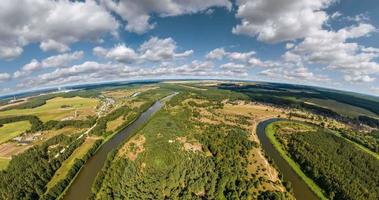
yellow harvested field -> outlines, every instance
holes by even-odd
[[[0,145],[0,157],[2,158],[11,159],[12,156],[15,155],[19,154],[23,152],[32,146],[31,144],[25,145],[21,145],[16,142],[9,142],[1,144]]]
[[[23,133],[27,130],[31,128],[31,125],[29,121],[18,121],[20,122],[16,122],[5,124],[1,127],[0,128],[0,144],[9,140]]]
[[[107,122],[107,126],[106,130],[107,132],[110,131],[114,131],[123,124],[125,120],[124,121],[123,116],[120,116],[120,117],[112,121]]]
[[[80,159],[91,149],[93,145],[97,140],[98,138],[91,137],[87,137],[83,144],[79,147],[71,154],[69,158],[64,161],[61,166],[56,172],[53,177],[47,185],[48,190],[49,189],[59,182],[60,180],[64,179],[71,168],[75,163],[75,159]]]
[[[96,108],[99,102],[97,99],[89,98],[76,97],[68,98],[57,97],[47,101],[45,105],[30,109],[14,109],[0,112],[0,117],[11,116],[30,115],[34,115],[40,118],[44,122],[51,120],[76,119],[84,119],[88,116],[92,116],[96,114]]]

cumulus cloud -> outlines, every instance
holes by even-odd
[[[242,63],[247,67],[247,66],[252,67],[273,67],[278,65],[278,63],[269,60],[267,61],[263,61],[256,57],[256,53],[255,51],[243,52],[229,52],[224,50],[224,48],[217,48],[207,53],[205,57],[209,60],[222,60],[225,58],[229,60],[230,61],[229,63],[237,62]]]
[[[150,22],[151,14],[157,15],[161,17],[174,16],[189,14],[206,11],[212,7],[224,7],[230,10],[233,4],[228,0],[206,0],[208,1],[198,0],[185,1],[179,0],[123,0],[119,1],[113,0],[99,0],[105,7],[121,16],[122,19],[127,22],[126,26],[126,30],[140,34],[154,28],[155,24]]]
[[[13,75],[14,78],[19,78],[27,76],[38,70],[39,70],[43,68],[53,68],[66,67],[72,62],[76,60],[80,60],[83,57],[84,53],[83,51],[75,51],[77,52],[70,53],[66,53],[48,57],[46,58],[41,61],[39,61],[35,59],[31,60],[29,63],[24,65],[21,69],[16,71]]]
[[[64,52],[69,51],[70,49],[68,45],[63,43],[58,42],[54,40],[49,39],[49,40],[41,42],[40,47],[43,51],[50,51],[54,50],[61,53]]]
[[[280,80],[284,79],[289,80],[294,80],[298,82],[321,82],[330,81],[330,79],[326,76],[321,75],[317,75],[312,72],[307,68],[303,67],[299,67],[295,68],[275,68],[267,69],[263,71],[260,72],[259,75],[266,76],[270,78],[275,78],[276,80]]]
[[[95,41],[100,39],[104,34],[111,33],[116,34],[119,25],[116,19],[103,7],[94,1],[78,1],[58,0],[54,1],[32,0],[3,0],[0,5],[0,58],[5,59],[13,59],[21,54],[23,47],[31,43],[39,43],[42,50],[46,51],[53,50],[60,52],[64,52],[69,50],[69,45],[78,41],[87,40]]]
[[[6,73],[0,73],[0,83],[3,82],[7,81],[11,78],[10,74]]]
[[[217,48],[209,52],[206,56],[207,59],[216,60],[216,59],[219,60],[223,59],[226,54],[225,50],[223,49],[225,48]]]
[[[139,57],[139,56],[134,50],[134,49],[128,47],[124,44],[119,44],[114,47],[115,48],[107,49],[106,49],[102,47],[96,47],[93,49],[93,53],[98,56],[101,56],[110,59],[118,61],[118,62],[129,63],[135,62]]]
[[[249,69],[245,66],[247,65],[239,64],[230,62],[228,63],[223,64],[219,67],[222,69],[236,73],[238,73],[242,75],[243,76],[247,76],[248,74],[247,70]]]
[[[371,77],[368,75],[355,75],[357,76],[351,75],[345,75],[344,78],[345,81],[358,83],[367,82],[372,82],[376,79],[375,78]]]
[[[115,80],[135,78],[158,77],[177,76],[200,77],[198,76],[209,77],[223,77],[232,78],[239,77],[244,75],[229,69],[220,70],[216,70],[214,64],[209,61],[203,61],[195,60],[186,64],[178,65],[174,63],[163,63],[158,66],[145,68],[146,67],[134,67],[121,63],[114,63],[110,62],[106,63],[101,63],[92,61],[88,61],[81,64],[66,68],[58,68],[53,71],[38,75],[37,77],[29,77],[29,78],[16,86],[19,88],[41,87],[52,86],[56,86],[65,84],[76,83],[76,84],[81,83],[95,82],[107,80]]]
[[[321,28],[328,18],[327,13],[323,9],[327,7],[336,0],[283,0],[279,1],[275,0],[237,0],[236,3],[238,8],[236,16],[241,19],[241,23],[232,29],[234,34],[242,34],[257,38],[258,40],[270,43],[292,40],[306,37],[311,33]]]
[[[243,62],[247,62],[257,53],[253,51],[247,52],[229,52],[224,50],[224,48],[216,48],[208,53],[205,57],[210,60],[221,60],[225,57],[227,57],[229,60]]]
[[[376,31],[375,27],[370,24],[359,24],[352,26],[346,27],[336,31],[320,30],[305,38],[305,39],[284,55],[285,59],[294,61],[295,62],[301,62],[322,65],[326,65],[326,69],[338,71],[343,73],[347,76],[343,79],[350,82],[357,82],[361,81],[368,82],[374,80],[368,75],[372,74],[379,73],[379,64],[373,60],[379,57],[379,51],[375,48],[362,46],[357,43],[347,41],[349,40],[366,36]],[[350,75],[354,74],[354,78]]]
[[[113,60],[124,63],[130,63],[139,62],[139,63],[148,61],[153,62],[161,62],[175,59],[176,58],[182,58],[187,57],[193,54],[193,50],[189,50],[182,52],[177,52],[177,45],[175,41],[171,38],[161,39],[157,37],[153,37],[139,46],[138,51],[128,47],[124,44],[119,44],[112,48],[108,49],[101,47],[96,47],[93,49],[93,53],[98,56],[104,57]]]

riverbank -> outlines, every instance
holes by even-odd
[[[91,194],[91,188],[94,181],[97,175],[101,170],[107,158],[109,152],[116,148],[121,144],[132,134],[136,131],[147,122],[154,113],[162,108],[164,104],[162,101],[170,98],[176,94],[172,94],[161,99],[157,101],[137,118],[136,120],[129,124],[126,128],[115,134],[103,143],[93,157],[89,159],[79,172],[76,177],[67,189],[63,195],[63,199],[87,199]]]
[[[323,193],[322,189],[311,179],[305,175],[298,165],[290,158],[282,147],[278,140],[276,139],[274,135],[275,133],[275,129],[273,125],[274,122],[265,127],[265,133],[267,137],[275,148],[286,162],[287,162],[296,173],[306,184],[319,198],[323,200],[327,200],[327,199]]]

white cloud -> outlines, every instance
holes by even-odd
[[[116,45],[114,48],[108,49],[110,50],[100,47],[96,47],[93,49],[93,53],[98,56],[101,56],[110,59],[118,61],[118,62],[129,63],[135,62],[138,59],[139,55],[131,48],[127,47],[123,44],[118,44],[120,45]]]
[[[223,49],[225,48],[217,48],[209,52],[206,56],[207,59],[216,60],[216,59],[219,60],[223,59],[226,54],[225,50]]]
[[[104,57],[113,60],[124,63],[132,63],[136,62],[140,63],[149,61],[152,62],[160,62],[172,60],[176,58],[182,58],[190,56],[193,54],[193,50],[189,50],[182,52],[177,52],[177,45],[175,41],[171,38],[159,39],[161,38],[153,37],[146,41],[140,46],[137,51],[131,48],[127,47],[123,44],[120,44],[111,49],[107,49],[100,47],[96,47],[93,49],[93,53],[98,56]]]
[[[34,59],[30,62],[22,67],[21,69],[16,71],[13,75],[14,78],[18,78],[25,77],[33,73],[34,72],[39,70],[43,68],[55,68],[66,67],[72,62],[76,60],[80,60],[83,57],[84,53],[83,51],[75,51],[77,52],[70,53],[66,53],[48,57],[44,59],[41,61]]]
[[[220,67],[220,68],[225,70],[234,72],[235,73],[239,73],[245,75],[243,76],[247,76],[248,73],[247,72],[248,69],[246,65],[240,64],[230,62],[228,63],[222,64]]]
[[[207,53],[206,58],[206,59],[211,60],[222,60],[226,58],[230,61],[229,63],[237,62],[242,63],[246,66],[253,67],[273,67],[278,65],[278,63],[271,61],[263,61],[256,57],[256,53],[255,51],[243,52],[229,52],[224,50],[224,48],[217,48]]]
[[[318,30],[306,38],[283,56],[288,60],[292,58],[295,62],[303,62],[320,65],[326,65],[326,69],[342,72],[350,77],[351,74],[362,77],[356,80],[366,81],[370,80],[368,75],[376,73],[379,73],[379,64],[373,60],[379,57],[379,52],[377,48],[367,47],[362,46],[354,42],[347,42],[349,40],[365,36],[369,36],[372,32],[376,31],[375,27],[369,24],[359,24],[357,25],[343,28],[337,31]],[[354,81],[354,78],[345,78],[345,80]]]
[[[101,63],[90,61],[85,62],[81,64],[66,68],[58,68],[54,71],[41,74],[36,77],[30,77],[16,86],[20,89],[35,87],[34,88],[38,87],[55,86],[75,83],[75,84],[92,82],[117,80],[134,79],[150,77],[167,77],[171,76],[192,77],[219,77],[234,78],[248,75],[232,69],[226,69],[218,70],[211,61],[203,61],[195,60],[187,64],[178,65],[174,63],[163,63],[155,67],[142,67],[138,66],[132,67],[122,63],[114,63],[110,62],[106,63]]]
[[[221,60],[225,57],[232,61],[245,62],[247,62],[257,53],[253,51],[247,52],[228,52],[223,49],[225,48],[216,48],[208,53],[205,57],[210,60]]]
[[[371,77],[368,75],[345,75],[344,78],[345,81],[356,83],[368,82],[372,82],[376,79],[372,77]]]
[[[271,43],[298,39],[303,38],[315,31],[321,29],[322,25],[327,21],[328,15],[322,10],[331,4],[335,0],[283,0],[279,1],[275,0],[237,0],[236,2],[238,9],[236,16],[241,19],[241,23],[232,29],[234,34],[244,34],[253,37],[257,37],[258,40]]]
[[[176,57],[186,57],[192,55],[193,51],[192,50],[186,51],[182,53],[177,53],[176,51],[177,47],[176,43],[172,38],[168,38],[162,39],[156,37],[152,37],[152,38],[145,42],[140,46],[139,51],[141,54],[141,58],[144,59],[151,61],[157,61],[168,60],[172,59]]]
[[[0,73],[0,83],[3,82],[7,81],[11,78],[10,74],[6,73]]]
[[[41,42],[40,47],[43,51],[50,51],[54,50],[61,53],[65,52],[70,50],[69,46],[65,44],[57,42],[57,41],[49,39],[49,40]]]
[[[231,2],[228,0],[206,0],[208,1],[200,0],[183,1],[181,0],[123,0],[119,1],[111,0],[99,0],[105,7],[121,16],[122,19],[127,22],[126,27],[127,30],[133,32],[141,34],[155,27],[155,24],[150,23],[150,15],[155,14],[161,17],[174,16],[189,14],[206,11],[208,8],[215,7],[224,7],[230,10],[232,6]]]
[[[50,50],[55,50],[62,52],[69,50],[68,45],[83,40],[92,41],[99,40],[104,34],[111,33],[116,34],[118,27],[118,23],[114,17],[104,8],[92,0],[84,1],[77,1],[59,0],[55,1],[35,0],[3,0],[0,5],[0,58],[7,59],[11,59],[19,56],[22,52],[22,48],[30,43],[40,43],[41,49],[45,51]]]
[[[321,75],[317,75],[312,72],[307,69],[309,68],[301,67],[298,67],[294,68],[273,68],[265,70],[260,72],[259,75],[265,76],[276,79],[277,80],[281,80],[283,79],[290,80],[298,82],[321,82],[330,81],[330,79],[326,76]]]

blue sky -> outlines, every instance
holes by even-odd
[[[170,78],[214,78],[282,82],[320,86],[341,89],[375,95],[379,95],[379,3],[372,0],[311,0],[284,0],[279,2],[275,0],[242,0],[232,1],[226,0],[190,1],[168,0],[146,0],[142,1],[124,0],[119,1],[105,0],[75,1],[23,0],[21,4],[11,0],[4,0],[0,6],[0,94],[7,94],[16,92],[43,88],[103,81]]]

